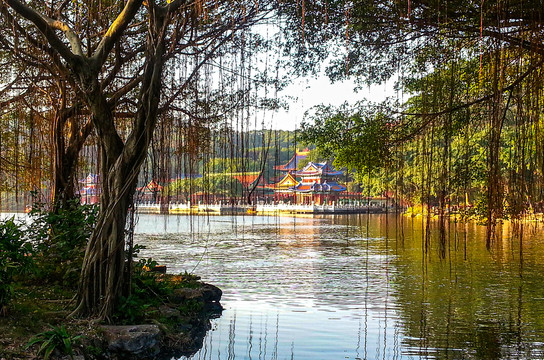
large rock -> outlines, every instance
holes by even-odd
[[[195,300],[202,301],[206,303],[215,302],[219,302],[222,295],[222,291],[217,287],[213,285],[204,283],[201,287],[197,288],[181,288],[175,289],[170,297],[170,301],[176,304],[180,304],[188,300]]]
[[[108,351],[132,358],[147,357],[159,353],[159,343],[161,336],[161,331],[157,325],[125,325],[123,326],[103,326],[104,337],[108,344]]]
[[[205,302],[219,302],[222,296],[222,290],[215,286],[210,284],[209,284],[204,283],[201,289],[202,295],[202,296]]]
[[[188,300],[192,300],[203,301],[203,295],[201,289],[189,288],[179,288],[174,290],[172,294],[169,298],[170,301],[175,304],[180,304]]]

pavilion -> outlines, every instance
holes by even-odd
[[[337,178],[343,174],[343,171],[336,171],[328,163],[318,163],[310,162],[301,170],[292,170],[290,164],[296,160],[296,156],[294,156],[289,163],[277,169],[286,173],[278,182],[267,186],[270,189],[274,190],[274,196],[276,200],[283,199],[288,199],[298,204],[315,204],[320,205],[337,201],[340,195],[346,191],[346,187],[337,183]]]
[[[287,163],[282,165],[274,166],[274,170],[278,171],[282,174],[284,174],[284,175],[288,173],[295,172],[296,171],[298,167],[300,162],[306,159],[309,153],[310,152],[308,148],[305,149],[301,151],[297,150],[296,150],[294,155],[293,156]]]
[[[323,163],[318,163],[310,162],[301,170],[295,172],[295,176],[302,178],[299,183],[290,189],[296,194],[296,202],[300,204],[309,204],[313,203],[319,205],[327,203],[331,203],[337,201],[340,194],[346,191],[346,187],[337,183],[337,178],[343,174],[343,171],[335,171],[327,162]]]

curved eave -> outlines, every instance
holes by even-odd
[[[330,172],[312,171],[303,172],[303,171],[293,173],[297,176],[302,176],[300,177],[309,176],[339,176],[343,175],[343,172],[341,171]]]

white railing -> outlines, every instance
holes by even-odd
[[[344,204],[338,205],[334,203],[327,205],[326,204],[322,205],[311,204],[307,205],[295,204],[284,204],[280,203],[278,204],[260,204],[256,206],[256,211],[265,213],[284,212],[297,212],[320,213],[351,212],[374,210],[382,209],[383,207],[354,204]]]
[[[364,212],[368,211],[373,212],[386,210],[386,207],[372,204],[369,205],[358,202],[350,204],[337,204],[333,203],[329,205],[303,204],[293,204],[285,203],[267,204],[261,203],[254,206],[239,204],[234,205],[221,203],[192,205],[188,202],[186,203],[169,203],[167,208],[168,212],[177,213],[189,212],[200,213],[222,213],[234,211],[239,212],[245,212],[248,210],[254,210],[258,213],[279,213],[283,212],[290,213],[330,213],[353,212]],[[136,204],[136,209],[141,212],[154,213],[161,213],[161,203],[145,202]],[[395,209],[391,206],[390,209]]]
[[[223,209],[227,208],[226,207],[219,203],[220,204],[199,204],[198,207],[198,211],[201,212],[216,212],[220,213],[222,210]]]
[[[136,203],[135,206],[136,210],[140,212],[147,213],[160,213],[161,205],[160,203],[146,202]]]
[[[169,203],[169,211],[175,212],[184,211],[190,211],[191,207],[191,203],[189,202],[185,203]]]

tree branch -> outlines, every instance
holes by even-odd
[[[174,0],[172,1],[171,1],[166,5],[162,7],[162,10],[166,12],[167,13],[171,13],[176,11],[180,8],[185,5],[187,5],[187,0]]]
[[[118,78],[116,78],[123,65],[125,65],[130,61],[135,59],[138,54],[142,54],[145,50],[145,45],[141,45],[132,51],[121,58],[121,55],[116,55],[116,59],[115,63],[113,67],[109,72],[106,78],[102,81],[101,86],[104,90],[105,89]]]
[[[72,46],[75,51],[75,54],[59,39],[55,33],[55,29],[61,29],[61,24],[56,21],[49,18],[19,1],[17,0],[2,0],[7,4],[17,13],[21,16],[32,22],[45,37],[49,43],[59,54],[66,61],[73,66],[77,63],[77,59],[82,55],[80,44],[78,46],[79,39],[69,28],[64,30]],[[72,34],[68,37],[68,33]]]
[[[124,86],[116,91],[110,98],[108,101],[108,104],[113,107],[120,100],[122,96],[126,95],[129,92],[134,89],[140,84],[143,79],[143,75],[142,75],[135,78]]]
[[[115,43],[122,35],[125,30],[133,19],[143,2],[143,0],[128,0],[124,8],[114,21],[110,26],[100,42],[95,52],[92,57],[94,64],[97,68],[101,68],[105,62],[108,55],[112,49]]]
[[[1,6],[0,7],[1,12],[12,25],[14,29],[18,31],[23,38],[30,42],[31,45],[40,50],[51,57],[53,63],[56,67],[58,72],[67,77],[67,70],[64,64],[60,60],[58,53],[45,42],[41,42],[39,39],[32,36],[19,23],[5,7]],[[6,38],[0,34],[0,38],[8,45],[5,46],[11,47],[21,60],[28,64],[29,64],[38,68],[43,67],[47,69],[51,74],[55,73],[54,69],[46,62],[39,59],[27,52],[24,52],[14,44],[10,44]],[[24,53],[24,57],[20,56],[19,53]],[[33,63],[28,59],[34,59]]]

